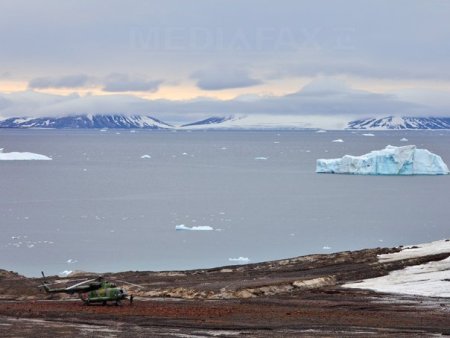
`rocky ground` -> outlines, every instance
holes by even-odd
[[[400,251],[400,248],[380,248],[324,255],[312,255],[277,261],[199,270],[162,272],[141,272],[133,271],[102,275],[107,280],[114,281],[135,296],[133,304],[124,303],[120,306],[85,305],[80,301],[63,294],[49,296],[38,289],[41,279],[26,278],[15,273],[0,270],[0,331],[2,337],[60,336],[131,337],[199,337],[236,336],[269,337],[320,336],[374,336],[405,337],[450,334],[450,298],[437,298],[376,293],[372,291],[343,288],[344,283],[385,275],[392,271],[433,261],[440,261],[450,256],[450,251],[392,261],[380,262],[378,255]],[[75,279],[96,277],[88,273],[66,278],[50,277],[49,281],[70,285]]]

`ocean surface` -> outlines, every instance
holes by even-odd
[[[0,132],[0,146],[5,152],[24,151],[52,156],[53,161],[0,161],[0,268],[15,271],[28,276],[38,276],[43,269],[47,274],[58,274],[65,270],[108,271],[189,269],[221,266],[247,261],[256,262],[316,253],[324,253],[373,247],[421,243],[450,237],[450,176],[364,176],[315,174],[315,159],[340,157],[346,154],[359,155],[390,145],[414,144],[440,155],[450,165],[450,131],[402,131],[372,132],[375,136],[362,136],[367,132],[337,131],[322,133],[311,131],[224,131],[167,132],[116,130],[4,130]],[[176,225],[188,227],[212,227],[213,231],[175,230]],[[342,138],[342,143],[331,142]],[[410,141],[400,142],[405,137]]]

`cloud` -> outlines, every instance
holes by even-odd
[[[106,79],[102,90],[106,92],[131,92],[135,91],[140,92],[156,92],[163,81],[159,80],[146,80],[139,78],[131,78],[129,75],[125,74],[114,73],[109,75]]]
[[[74,75],[70,75],[59,77],[38,77],[33,79],[29,82],[28,87],[32,89],[38,89],[59,88],[78,88],[82,87],[86,85],[90,79],[90,77],[86,75],[82,74],[76,74]]]
[[[262,84],[262,81],[251,77],[246,70],[225,66],[223,67],[217,67],[206,70],[197,71],[191,74],[191,78],[197,80],[197,86],[201,89],[210,91],[214,90],[218,90],[249,87]]]
[[[246,115],[257,114],[317,116],[317,118],[324,118],[334,116],[349,116],[360,117],[398,115],[447,116],[450,110],[450,101],[440,100],[438,105],[433,105],[431,92],[424,92],[424,100],[419,100],[419,93],[415,92],[415,101],[405,99],[405,95],[401,96],[394,93],[386,93],[382,94],[353,89],[345,83],[327,78],[320,78],[310,83],[300,90],[296,92],[281,96],[266,96],[245,95],[229,100],[219,100],[208,98],[200,98],[182,101],[161,99],[149,100],[130,95],[121,94],[109,95],[92,95],[82,96],[74,94],[66,96],[45,94],[33,91],[19,92],[7,94],[0,94],[0,115],[5,117],[16,116],[38,116],[85,113],[100,113],[149,114],[170,122],[179,122],[216,115],[223,116],[234,114],[242,114]],[[445,97],[440,93],[440,97]]]

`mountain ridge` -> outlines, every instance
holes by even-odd
[[[450,129],[450,117],[401,117],[387,116],[389,117],[377,118],[369,118],[350,121],[347,125],[346,129],[367,130],[425,130],[446,129]]]
[[[18,117],[8,118],[0,121],[0,128],[55,128],[53,129],[68,128],[80,129],[89,128],[96,128],[100,129],[105,128],[121,128],[126,129],[130,128],[155,129],[171,129],[173,126],[160,120],[150,116],[142,115],[107,114],[79,114],[77,115],[73,115],[58,117],[40,117],[36,118]]]

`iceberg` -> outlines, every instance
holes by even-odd
[[[415,145],[408,145],[399,147],[388,145],[385,149],[373,151],[367,154],[360,156],[345,155],[344,157],[336,159],[318,159],[316,165],[316,173],[323,173],[354,174],[367,175],[442,175],[449,174],[449,169],[440,156],[432,153],[426,149],[417,149]]]
[[[0,150],[0,160],[52,160],[52,158],[39,154],[27,152],[14,152],[4,153],[2,148],[2,150]]]
[[[180,231],[178,230],[196,231],[211,231],[215,229],[209,226],[196,226],[190,227],[183,225],[185,224],[175,225],[175,230]]]
[[[250,261],[251,260],[247,257],[243,257],[241,256],[237,258],[229,258],[227,259],[231,262],[246,263]]]

